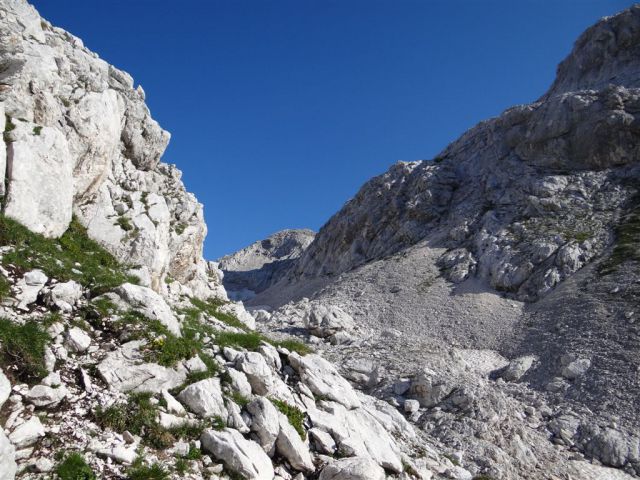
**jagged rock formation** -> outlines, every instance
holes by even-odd
[[[32,7],[22,0],[6,0],[0,6],[3,28],[0,34],[0,102],[8,123],[5,129],[5,146],[0,161],[4,192],[3,212],[37,232],[57,238],[65,231],[74,213],[88,229],[89,234],[123,262],[142,267],[141,275],[155,291],[166,292],[166,281],[176,281],[205,296],[212,273],[202,259],[202,245],[206,232],[201,206],[192,194],[185,191],[177,168],[159,162],[171,136],[152,119],[144,102],[145,94],[129,75],[108,64],[84,47],[81,40],[43,20]]]
[[[219,261],[219,267],[224,274],[223,283],[227,291],[232,295],[244,299],[252,298],[255,294],[263,291],[277,282],[286,275],[291,267],[313,240],[315,235],[312,230],[286,230],[278,232],[261,241],[256,242],[249,246],[233,254],[222,257]]]
[[[431,161],[401,162],[367,183],[321,230],[283,280],[255,297],[250,303],[273,312],[260,312],[262,328],[290,332],[304,329],[307,301],[337,306],[354,317],[359,337],[340,345],[319,344],[347,377],[400,406],[408,397],[420,400],[420,410],[410,418],[433,438],[465,451],[464,467],[499,478],[538,478],[537,465],[551,463],[547,438],[590,459],[640,475],[636,411],[640,392],[635,377],[639,351],[637,322],[640,252],[638,198],[640,131],[640,7],[635,6],[586,30],[561,66],[551,89],[534,104],[516,106],[472,128]],[[477,368],[478,351],[503,357],[501,361],[481,360],[489,367]],[[485,459],[501,459],[502,469],[493,469]],[[526,428],[518,412],[533,412]],[[585,471],[577,478],[599,478]]]

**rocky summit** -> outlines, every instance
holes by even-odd
[[[216,262],[204,261],[201,248],[207,231],[200,203],[183,186],[179,169],[160,161],[170,137],[149,114],[143,89],[126,73],[100,59],[77,38],[43,19],[25,0],[0,1],[0,116],[4,142],[0,151],[0,383],[0,479],[116,479],[381,480],[387,478],[432,480],[620,480],[640,477],[640,323],[640,6],[601,20],[579,38],[548,92],[533,104],[517,106],[472,128],[434,159],[399,163],[368,183],[317,232],[287,229]]]

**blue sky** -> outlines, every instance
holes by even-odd
[[[396,160],[430,159],[472,125],[515,104],[531,102],[542,95],[553,79],[557,63],[567,54],[578,35],[601,16],[613,14],[634,2],[618,0],[483,0],[180,0],[33,0],[43,17],[75,34],[103,58],[129,73],[144,87],[152,114],[173,136],[163,161],[179,165],[186,185],[204,205],[209,232],[204,255],[210,259],[229,253],[280,229],[306,227],[318,230],[368,178],[384,172]]]

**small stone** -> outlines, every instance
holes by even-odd
[[[418,400],[411,399],[407,399],[404,403],[404,409],[405,413],[412,414],[418,411],[420,406]]]

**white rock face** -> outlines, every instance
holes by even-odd
[[[284,457],[295,470],[307,472],[313,472],[315,469],[308,447],[295,429],[290,423],[287,417],[280,412],[278,416],[280,427],[276,442],[276,448],[278,453]]]
[[[272,456],[274,452],[276,440],[280,431],[280,426],[279,413],[273,404],[266,397],[259,397],[247,405],[247,410],[251,415],[252,420],[250,429],[255,435],[259,444],[268,455]]]
[[[358,408],[349,410],[340,404],[332,402],[323,402],[319,408],[307,410],[314,428],[330,433],[338,445],[338,450],[342,455],[368,457],[386,469],[400,473],[403,467],[398,446],[388,431],[367,408]]]
[[[37,416],[32,416],[30,419],[21,424],[12,431],[9,436],[9,439],[14,446],[19,449],[32,445],[40,438],[45,435],[45,431],[44,427]]]
[[[74,189],[73,180],[73,163],[64,134],[53,128],[39,126],[29,122],[14,120],[16,127],[10,134],[12,141],[9,145],[7,163],[9,182],[5,210],[7,216],[18,221],[33,231],[49,237],[57,237],[63,234],[71,221]]]
[[[328,337],[335,334],[340,331],[349,331],[355,328],[354,319],[340,308],[332,305],[312,304],[307,314],[304,319],[305,325],[310,331],[314,335],[321,337]]]
[[[252,393],[251,386],[248,380],[246,375],[242,372],[233,368],[226,370],[231,380],[231,386],[234,390],[245,398],[250,398]]]
[[[0,428],[0,480],[13,480],[17,470],[17,465],[15,461],[15,448],[6,436],[3,430]]]
[[[311,355],[301,356],[296,353],[292,353],[289,357],[292,366],[299,374],[302,382],[315,394],[321,397],[333,400],[343,405],[348,408],[355,408],[360,406],[360,402],[355,392],[349,383],[340,375],[332,364],[318,355]]]
[[[165,402],[167,406],[167,410],[171,413],[178,415],[185,415],[186,411],[182,405],[166,390],[162,390],[162,395]]]
[[[16,284],[17,291],[16,296],[19,302],[19,308],[24,309],[29,305],[36,301],[40,292],[49,278],[40,270],[33,270],[26,273]]]
[[[66,338],[66,343],[68,347],[71,351],[78,352],[83,352],[87,350],[91,344],[91,338],[85,331],[78,327],[72,327],[67,331]]]
[[[48,294],[48,301],[59,309],[65,312],[71,312],[73,308],[82,297],[83,293],[83,289],[81,285],[74,281],[69,281],[56,284],[50,290]]]
[[[336,460],[325,466],[320,475],[319,480],[385,480],[385,473],[383,469],[369,458],[363,457],[354,457]]]
[[[6,173],[6,166],[7,148],[0,144],[0,179],[5,179]],[[4,103],[0,102],[0,131],[3,132],[5,131],[6,118],[5,115]],[[5,186],[4,181],[0,181],[0,195],[5,195]]]
[[[159,162],[170,137],[152,118],[144,102],[144,92],[129,75],[111,66],[83,46],[80,40],[61,29],[50,26],[23,0],[13,0],[0,5],[4,41],[0,53],[9,73],[3,77],[2,116],[3,132],[6,113],[15,127],[8,134],[9,143],[0,150],[0,178],[5,179],[5,164],[9,180],[6,214],[40,233],[50,236],[58,236],[63,233],[74,213],[92,237],[122,261],[145,266],[150,273],[151,285],[155,291],[167,293],[166,276],[182,283],[189,293],[201,296],[221,295],[220,278],[202,258],[202,245],[206,232],[201,205],[186,191],[176,168]]]
[[[145,363],[139,348],[145,343],[141,341],[133,341],[125,344],[118,350],[108,353],[105,358],[98,366],[98,371],[100,375],[110,387],[123,392],[150,392],[155,393],[174,388],[182,384],[186,378],[186,372],[178,371],[152,363]]]
[[[170,332],[177,336],[181,336],[180,329],[180,325],[169,306],[161,296],[152,290],[148,288],[128,283],[124,283],[114,291],[125,303],[148,318],[159,321],[168,328]]]
[[[236,356],[235,362],[236,367],[245,374],[254,394],[274,397],[292,404],[296,404],[289,389],[271,367],[263,355],[258,352],[244,352]]]
[[[8,379],[2,371],[0,368],[0,409],[9,397],[11,393],[11,385]]]
[[[273,480],[274,474],[274,470],[271,461],[260,445],[252,441],[246,440],[238,431],[227,428],[222,431],[209,430],[205,431],[201,437],[202,448],[211,453],[217,459],[222,460],[230,470],[239,474],[248,480]]]
[[[189,407],[190,410],[202,417],[207,417],[218,416],[222,418],[227,418],[227,411],[225,407],[220,384],[220,379],[216,377],[203,380],[192,384],[187,387],[178,395],[178,399]]]
[[[36,385],[27,392],[25,396],[26,400],[37,407],[52,407],[60,403],[68,394],[68,391],[66,387],[62,385],[55,386],[41,385]]]

